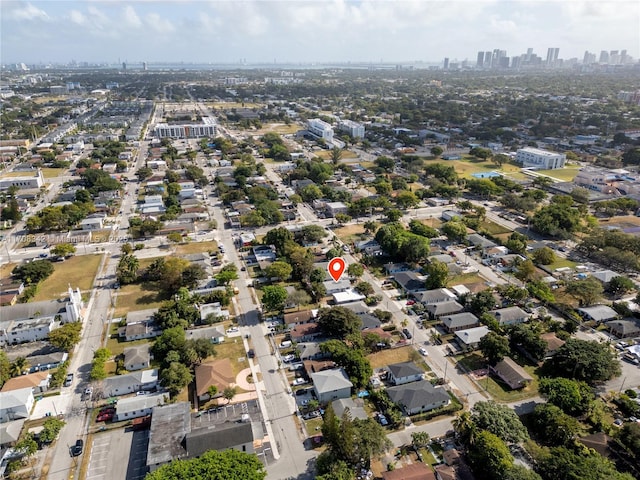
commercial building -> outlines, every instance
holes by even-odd
[[[349,120],[341,120],[338,124],[338,130],[345,132],[354,138],[365,138],[365,128],[362,124]]]
[[[521,163],[524,168],[532,168],[545,170],[552,169],[559,169],[565,166],[566,157],[565,154],[557,153],[535,148],[527,147],[518,150],[515,158],[516,162]]]
[[[333,138],[334,132],[333,127],[328,123],[316,118],[308,120],[307,125],[307,129],[313,136],[324,139],[325,141],[329,143],[333,142]]]
[[[45,182],[41,169],[37,169],[32,175],[17,176],[0,178],[0,191],[8,190],[12,187],[16,187],[20,190],[27,189],[38,189],[44,186]]]
[[[178,139],[191,138],[216,137],[217,123],[215,117],[202,117],[202,123],[175,124],[161,123],[156,125],[154,133],[157,138],[180,138]]]

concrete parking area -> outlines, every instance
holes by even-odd
[[[134,432],[130,429],[117,429],[105,432],[100,432],[94,435],[91,446],[89,464],[86,480],[142,480],[146,474],[146,462],[148,442],[148,430]]]

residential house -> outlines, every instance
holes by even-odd
[[[351,398],[344,398],[342,399],[334,400],[331,404],[333,408],[334,412],[337,417],[341,418],[345,410],[349,408],[350,415],[352,419],[360,419],[365,420],[369,417],[364,409],[364,403],[362,399],[358,398],[353,399]]]
[[[446,315],[441,317],[442,324],[449,334],[460,330],[467,329],[475,327],[479,325],[479,319],[473,314],[469,312],[456,313],[458,314]]]
[[[141,391],[150,391],[156,388],[158,384],[158,369],[152,369],[150,370],[142,370],[123,375],[108,377],[104,382],[103,391],[106,396],[117,396],[124,395]]]
[[[209,388],[214,385],[219,393],[215,396],[221,395],[224,389],[235,384],[235,376],[233,373],[233,368],[231,362],[228,358],[222,358],[209,362],[201,363],[195,367],[195,384],[196,396],[200,402],[206,402],[212,398],[209,393]]]
[[[508,325],[513,325],[523,323],[529,321],[529,314],[520,308],[516,306],[509,307],[495,310],[491,310],[489,313],[494,316],[497,321],[501,326]]]
[[[485,251],[498,245],[496,243],[476,233],[467,236],[467,241],[476,249]]]
[[[460,347],[464,350],[474,350],[478,348],[481,338],[485,336],[489,331],[488,327],[484,326],[477,327],[461,330],[455,332],[456,340]]]
[[[153,407],[147,452],[147,469],[152,472],[161,466],[175,460],[188,458],[184,442],[187,433],[191,432],[191,422],[192,418],[190,414],[191,406],[189,402],[180,402],[172,404],[168,404]]]
[[[32,410],[35,401],[32,387],[27,387],[18,390],[0,391],[0,423],[4,423],[20,419],[28,419]]]
[[[457,469],[451,466],[444,464],[439,464],[434,467],[436,478],[438,480],[459,480],[460,478],[457,474]]]
[[[603,270],[591,273],[591,277],[598,279],[601,283],[605,284],[609,283],[612,279],[620,275],[619,273],[609,270]]]
[[[135,396],[118,400],[114,417],[114,421],[125,421],[146,416],[151,414],[155,406],[163,405],[168,399],[168,394],[162,393],[157,393],[159,394]]]
[[[17,302],[19,295],[21,295],[24,290],[24,283],[20,282],[11,283],[10,281],[6,280],[0,282],[0,306],[9,306],[13,305]]]
[[[316,322],[298,325],[294,325],[296,326],[290,331],[291,340],[297,343],[310,341],[323,335],[323,333]]]
[[[422,380],[388,388],[387,392],[391,400],[399,406],[408,415],[414,415],[425,412],[448,405],[450,401],[450,397],[444,389],[440,387],[434,387],[428,380]]]
[[[150,353],[150,344],[143,344],[125,348],[123,353],[124,355],[124,366],[127,371],[133,371],[145,369],[149,367],[151,358]]]
[[[427,290],[414,295],[415,299],[424,305],[436,304],[439,303],[448,302],[456,300],[456,295],[450,290],[446,288],[441,288],[439,289]]]
[[[316,397],[320,403],[325,404],[331,401],[342,398],[349,398],[351,395],[352,383],[343,369],[338,369],[321,371],[309,374],[313,384]]]
[[[635,337],[640,336],[640,321],[636,319],[625,319],[621,320],[615,320],[606,322],[607,329],[618,338],[624,338]]]
[[[362,322],[361,330],[374,330],[380,328],[382,324],[379,319],[375,316],[369,313],[365,313],[359,316]]]
[[[554,332],[549,332],[541,335],[541,339],[546,342],[546,352],[545,359],[552,357],[557,351],[560,347],[566,343],[565,341],[557,337]]]
[[[427,304],[425,308],[429,315],[430,319],[436,319],[441,317],[447,315],[455,314],[464,310],[464,307],[456,301],[450,301],[446,302],[443,302],[431,304]]]
[[[226,320],[230,318],[230,313],[228,309],[223,309],[219,301],[214,303],[206,304],[199,305],[200,316],[203,323],[210,317],[219,319]]]
[[[22,375],[10,379],[5,382],[0,391],[5,392],[19,390],[27,388],[31,388],[34,394],[38,394],[46,392],[49,387],[51,376],[51,374],[46,371],[43,371]]]
[[[428,261],[431,263],[436,262],[444,263],[446,264],[455,263],[455,262],[454,258],[450,255],[446,254],[437,254],[428,257]]]
[[[163,331],[152,321],[147,321],[147,322],[128,324],[120,329],[119,330],[120,336],[124,338],[125,341],[131,341],[150,338],[153,338],[160,335]]]
[[[334,293],[345,292],[351,288],[351,281],[347,278],[342,278],[337,282],[332,279],[323,282],[327,295],[333,295]]]
[[[398,284],[403,291],[408,295],[412,295],[426,290],[425,283],[425,277],[415,272],[411,271],[402,271],[394,274],[394,279]]]
[[[89,231],[102,230],[104,227],[104,219],[100,217],[94,218],[86,218],[80,222],[80,226],[83,231]]]
[[[29,373],[49,370],[57,367],[68,359],[68,352],[53,352],[48,354],[27,356],[27,361],[29,365]]]
[[[366,299],[364,298],[366,297],[353,290],[346,290],[348,291],[334,293],[332,296],[335,305],[342,305],[346,303],[351,303]]]
[[[394,385],[402,385],[407,383],[419,381],[423,379],[424,371],[413,362],[409,361],[390,365],[387,367],[389,374],[389,381]]]
[[[309,341],[305,342],[299,343],[296,346],[301,361],[315,360],[319,360],[330,357],[330,355],[323,353],[320,348],[321,342]]]
[[[462,216],[459,212],[452,210],[443,210],[441,214],[441,218],[445,221],[449,221],[454,219],[455,218],[461,218]]]
[[[206,327],[203,327],[185,330],[186,338],[188,340],[193,340],[203,338],[208,339],[214,344],[219,344],[225,342],[225,332],[223,326],[210,326]]]
[[[297,325],[301,325],[309,323],[315,323],[315,318],[317,314],[317,310],[302,310],[284,314],[284,324],[289,328],[293,329]]]
[[[494,366],[489,367],[490,372],[497,376],[512,389],[517,389],[522,388],[529,384],[534,379],[522,367],[509,357],[505,357]]]
[[[397,273],[406,271],[410,270],[410,266],[406,263],[394,263],[390,262],[384,265],[385,270],[388,275],[393,275]]]
[[[598,323],[602,323],[610,321],[618,318],[618,313],[610,307],[605,305],[597,305],[589,307],[579,308],[578,307],[577,311],[584,320],[594,321]]]
[[[386,471],[382,473],[383,480],[436,480],[436,477],[433,471],[423,463],[417,462],[402,467],[398,467],[391,471]]]
[[[0,423],[0,448],[3,452],[9,447],[14,446],[19,439],[25,423],[25,419],[19,419],[4,423]],[[2,472],[2,468],[0,468],[0,472]]]
[[[346,214],[348,211],[348,206],[342,202],[326,202],[326,212],[328,217],[333,218],[338,214]]]
[[[349,302],[341,304],[340,306],[349,310],[356,314],[361,316],[366,314],[370,312],[370,308],[362,301],[356,301],[354,302]]]
[[[373,239],[369,240],[366,240],[358,242],[355,245],[357,251],[361,252],[367,255],[374,255],[374,256],[382,254],[382,250],[381,247],[377,241]]]

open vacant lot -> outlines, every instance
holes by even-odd
[[[640,217],[633,216],[629,215],[630,216],[621,216],[613,217],[606,219],[599,219],[599,224],[604,227],[610,228],[612,227],[616,227],[621,229],[632,228],[640,226]]]
[[[274,123],[270,124],[263,125],[263,128],[256,133],[260,136],[270,132],[276,133],[282,135],[294,134],[301,129],[300,125],[293,123],[288,125],[284,123]]]
[[[102,255],[84,255],[72,257],[63,262],[54,262],[54,273],[39,286],[38,291],[33,301],[38,301],[54,299],[66,294],[69,286],[85,291],[92,288],[96,274],[98,268],[102,259]]]
[[[363,224],[352,224],[333,230],[336,236],[345,243],[351,243],[357,241],[359,241],[364,233],[364,228]]]
[[[369,360],[373,369],[384,367],[391,364],[409,361],[413,356],[418,355],[414,348],[410,346],[400,347],[401,348],[388,349],[368,355],[367,357]]]
[[[471,156],[466,156],[459,160],[449,160],[435,159],[425,160],[425,165],[440,163],[453,166],[456,172],[463,178],[472,178],[472,174],[477,173],[486,173],[495,171],[499,173],[514,174],[520,172],[520,167],[515,165],[507,164],[503,164],[501,168],[491,161],[475,160]]]
[[[177,255],[183,255],[213,251],[217,251],[218,249],[217,243],[214,241],[206,241],[204,242],[191,242],[183,244],[180,244],[175,247],[174,254]]]

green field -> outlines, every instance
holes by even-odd
[[[40,301],[54,299],[66,294],[70,285],[74,289],[78,288],[82,291],[90,290],[92,288],[96,274],[103,255],[84,255],[80,256],[75,256],[63,262],[54,262],[54,273],[40,284],[37,293],[32,301]]]
[[[214,251],[218,250],[217,242],[213,241],[207,241],[203,242],[191,242],[177,245],[174,251],[174,255],[181,256],[179,255],[184,255]]]
[[[578,265],[577,264],[576,262],[569,260],[565,258],[555,257],[557,258],[555,262],[549,265],[546,265],[545,268],[550,269],[548,270],[553,271],[559,268],[570,267],[568,268],[573,268]]]
[[[58,168],[41,168],[44,178],[54,178],[59,176],[63,174],[68,169]],[[35,172],[29,171],[22,172],[10,172],[2,174],[2,177],[20,177],[25,176],[23,177],[33,176]]]
[[[453,166],[458,175],[464,178],[472,178],[472,174],[477,173],[486,173],[495,171],[496,172],[511,175],[515,175],[520,174],[521,167],[510,164],[503,164],[501,168],[491,161],[480,160],[476,160],[471,156],[463,156],[463,158],[459,160],[452,160],[432,159],[423,161],[425,165],[440,163]]]
[[[512,232],[513,231],[490,220],[485,220],[479,223],[479,228],[483,229],[488,233],[492,235],[498,235]]]
[[[536,173],[548,176],[554,178],[563,182],[569,182],[573,180],[581,167],[575,166],[567,167],[562,169],[544,170],[537,170]]]

